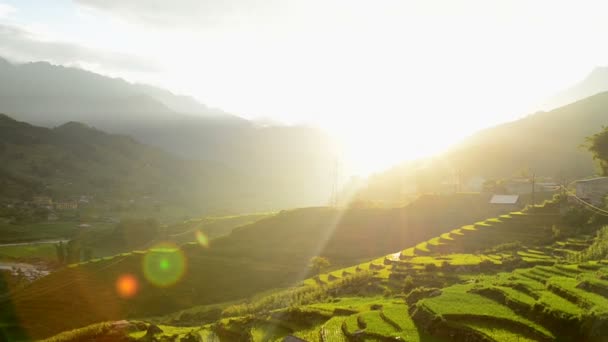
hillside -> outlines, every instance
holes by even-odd
[[[600,131],[602,126],[608,125],[608,117],[605,110],[608,106],[608,92],[604,92],[551,111],[534,113],[515,121],[503,124],[480,131],[456,145],[441,155],[426,159],[405,163],[371,177],[359,193],[358,198],[365,200],[373,200],[396,201],[409,193],[420,191],[443,191],[442,183],[455,184],[459,174],[464,185],[473,178],[498,179],[514,177],[533,172],[538,176],[552,177],[556,181],[569,181],[597,174],[599,169],[584,146],[587,137]],[[455,189],[453,184],[449,190]]]
[[[453,196],[426,196],[402,209],[356,209],[340,210],[329,208],[307,208],[283,212],[236,229],[229,235],[211,241],[208,246],[195,243],[186,244],[180,249],[156,247],[146,251],[136,251],[72,266],[56,272],[13,294],[10,301],[3,303],[2,321],[17,321],[32,336],[45,336],[98,321],[163,314],[195,305],[216,303],[243,298],[261,291],[293,285],[308,276],[308,261],[313,255],[327,256],[335,267],[343,267],[399,250],[406,246],[413,245],[453,228],[455,224],[462,224],[497,214],[496,210],[487,205],[487,198],[476,195],[457,195]],[[157,287],[150,280],[150,273],[145,273],[141,266],[147,260],[163,256],[175,261],[184,274],[176,274],[175,285]],[[120,298],[115,291],[115,282],[122,275],[131,275],[139,281],[138,295],[129,299]]]
[[[210,118],[222,118],[226,120],[245,121],[229,114],[208,107],[187,96],[176,95],[166,90],[152,86],[129,83],[121,79],[107,77],[80,69],[53,65],[46,62],[15,64],[0,58],[0,76],[11,81],[0,85],[0,102],[5,113],[15,113],[22,120],[47,126],[54,126],[69,121],[89,122],[90,119],[99,122],[119,121],[118,122],[146,119],[169,119],[188,116],[194,114]]]
[[[218,336],[221,340],[250,339],[257,341],[279,339],[292,335],[310,341],[348,341],[373,340],[439,341],[605,341],[608,324],[605,313],[608,261],[573,261],[599,239],[579,232],[558,219],[546,220],[547,215],[558,217],[559,202],[486,220],[477,224],[463,227],[475,245],[474,254],[458,253],[448,250],[428,251],[421,256],[411,255],[407,250],[365,263],[323,274],[305,281],[305,286],[278,292],[241,305],[224,307],[221,318],[196,330],[206,342]],[[187,323],[196,314],[184,312],[162,322],[169,324]],[[564,236],[557,238],[543,227],[553,224],[563,229]],[[503,237],[502,241],[485,238],[485,233],[493,231],[494,237]],[[522,243],[500,244],[506,241],[526,241]],[[428,241],[441,241],[443,234]],[[500,221],[509,223],[508,227],[497,225]],[[458,239],[454,239],[452,246],[460,246]],[[507,231],[513,231],[508,237],[503,234]]]
[[[92,196],[103,201],[125,201],[147,196],[160,203],[192,204],[199,210],[217,208],[227,204],[223,200],[233,197],[235,189],[228,186],[238,178],[236,174],[227,168],[211,163],[189,162],[178,159],[158,149],[141,144],[126,136],[108,134],[80,123],[70,122],[52,129],[38,127],[14,120],[6,115],[0,115],[0,152],[2,183],[0,197],[30,199],[36,195],[48,195],[58,200],[67,200],[80,195]]]
[[[557,108],[567,105],[597,94],[608,91],[608,67],[604,67],[598,66],[593,69],[586,77],[575,84],[561,91],[544,101],[544,108],[551,110]]]
[[[462,227],[471,242],[475,242],[474,254],[444,250],[429,251],[423,255],[409,255],[404,251],[353,266],[328,272],[305,280],[301,286],[262,295],[242,303],[196,307],[162,317],[130,322],[130,329],[120,330],[107,323],[65,333],[56,337],[56,342],[81,341],[73,336],[116,336],[128,341],[155,337],[158,341],[175,334],[185,337],[190,334],[198,335],[204,341],[278,341],[290,335],[309,341],[323,342],[372,340],[441,341],[583,341],[604,342],[608,329],[606,317],[608,260],[588,261],[581,258],[598,243],[606,244],[605,235],[593,236],[594,227],[587,226],[585,230],[565,224],[558,216],[560,203],[555,202]],[[501,241],[489,239],[484,235],[493,232],[497,238],[507,231],[513,233]],[[558,226],[562,235],[556,236],[546,225]],[[161,328],[150,333],[153,321]],[[454,236],[453,246],[459,246],[458,239]],[[442,235],[428,241],[444,239]],[[497,224],[501,222],[509,222],[508,226]]]
[[[223,165],[234,170],[248,170],[242,173],[239,182],[243,188],[237,196],[257,197],[258,205],[254,210],[280,209],[294,207],[325,204],[330,196],[337,145],[326,133],[313,127],[301,126],[261,125],[201,104],[188,97],[178,96],[162,89],[146,85],[132,84],[120,79],[114,79],[79,69],[53,65],[45,62],[14,64],[0,59],[0,78],[12,81],[0,84],[0,112],[8,114],[17,119],[36,125],[52,127],[71,121],[81,122],[107,132],[128,135],[140,142],[160,148],[184,159],[201,161]]]
[[[535,113],[519,120],[484,130],[467,139],[444,156],[450,164],[466,173],[495,178],[514,175],[523,169],[529,168],[538,174],[556,177],[557,179],[561,176],[571,179],[596,174],[597,170],[588,151],[583,147],[586,137],[598,132],[608,121],[605,110],[608,105],[608,92],[604,92],[551,111]],[[483,161],[489,156],[493,158],[492,164]]]

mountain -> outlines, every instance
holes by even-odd
[[[67,198],[80,195],[92,195],[106,199],[131,199],[146,195],[161,201],[182,203],[193,202],[203,207],[217,205],[231,193],[229,185],[239,177],[232,171],[224,166],[210,163],[184,161],[159,149],[139,143],[127,136],[109,134],[77,122],[70,122],[52,129],[33,126],[0,114],[0,153],[2,181],[0,196],[11,198],[21,197],[28,200],[35,195],[46,194],[58,198]],[[192,189],[200,190],[191,194],[185,194]]]
[[[545,101],[544,108],[549,109],[554,109],[583,99],[590,96],[603,92],[608,91],[608,67],[595,67],[587,77],[570,87],[559,92]]]
[[[243,186],[241,196],[260,197],[258,209],[281,208],[325,203],[329,197],[332,185],[336,143],[324,132],[314,127],[261,125],[201,104],[189,97],[178,96],[160,88],[144,85],[132,84],[120,79],[111,78],[78,69],[52,65],[45,62],[14,64],[0,59],[0,78],[11,81],[0,83],[0,112],[7,113],[16,119],[43,126],[52,127],[71,121],[81,122],[108,132],[132,136],[137,141],[161,148],[182,158],[220,164],[235,170],[246,170],[239,181]]]
[[[503,124],[480,131],[456,145],[443,154],[436,157],[403,164],[371,177],[363,190],[359,192],[359,199],[366,200],[395,199],[402,198],[404,194],[420,191],[442,191],[443,186],[453,190],[459,176],[464,183],[474,178],[501,179],[532,172],[539,176],[551,177],[557,181],[569,181],[596,174],[598,170],[589,152],[583,146],[587,137],[600,131],[602,126],[608,125],[608,92],[604,92],[548,112],[538,112],[515,121]]]
[[[570,180],[595,174],[597,170],[590,154],[584,146],[586,137],[598,132],[602,126],[608,124],[608,116],[605,111],[608,106],[608,91],[547,112],[539,112],[513,122],[507,123],[478,132],[448,152],[444,157],[449,163],[466,174],[492,178],[512,176],[529,169],[539,175],[554,177],[558,179],[563,177]]]
[[[199,103],[191,97],[175,95],[166,90],[146,85],[132,84],[120,79],[107,77],[79,69],[53,65],[46,62],[40,62],[21,64],[13,64],[0,58],[0,74],[3,79],[12,81],[0,84],[0,102],[5,113],[10,113],[25,121],[45,125],[56,125],[69,121],[80,121],[92,124],[110,121],[127,121],[144,118],[169,120],[175,117],[186,117],[191,114],[206,117],[221,117],[238,121],[242,119],[217,110],[211,109]]]

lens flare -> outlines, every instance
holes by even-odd
[[[139,287],[138,280],[133,275],[127,274],[119,277],[116,282],[116,290],[119,296],[123,298],[130,298],[136,295]]]
[[[154,285],[160,287],[168,287],[178,282],[186,271],[186,261],[182,252],[177,246],[169,244],[161,244],[149,250],[143,258],[143,266],[144,274],[147,280]]]
[[[195,234],[197,242],[202,246],[206,248],[210,247],[209,246],[209,240],[207,236],[202,232],[199,230],[197,230]]]

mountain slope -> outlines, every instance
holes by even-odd
[[[479,132],[446,154],[446,158],[457,167],[469,174],[476,174],[487,177],[503,177],[512,175],[523,169],[529,168],[538,174],[556,177],[560,175],[569,178],[582,177],[595,174],[596,170],[589,152],[581,146],[585,143],[585,138],[599,131],[603,125],[608,125],[608,92],[596,95],[548,112],[539,112],[513,122],[504,124]]]
[[[161,150],[141,144],[126,136],[108,134],[80,123],[70,122],[52,129],[33,126],[13,119],[5,115],[0,115],[0,172],[3,176],[0,196],[11,198],[22,198],[28,200],[34,195],[47,194],[57,199],[64,199],[81,195],[91,195],[103,200],[125,200],[147,195],[157,201],[209,209],[223,204],[236,193],[233,185],[239,177],[226,167],[209,163],[183,161]]]
[[[190,114],[211,117],[223,117],[227,119],[242,120],[221,111],[211,109],[189,97],[176,95],[157,87],[129,83],[121,79],[107,77],[79,69],[57,66],[44,62],[13,64],[0,58],[0,74],[2,78],[12,81],[0,84],[0,97],[4,112],[20,115],[21,119],[38,124],[55,125],[68,121],[87,121],[83,119],[109,120],[93,116],[100,112],[110,115],[110,119],[120,119],[119,115],[130,116],[144,112],[146,116],[170,119],[179,113],[183,116]],[[109,106],[108,108],[99,107],[102,105]]]
[[[241,180],[244,196],[259,196],[261,191],[265,192],[258,209],[275,208],[324,204],[330,196],[337,144],[324,132],[315,128],[303,126],[264,126],[205,106],[188,97],[177,96],[165,90],[149,86],[132,84],[119,79],[113,79],[82,70],[43,63],[12,64],[0,59],[0,79],[11,81],[0,83],[0,112],[7,113],[17,119],[37,125],[51,127],[71,121],[78,121],[108,132],[128,135],[143,143],[158,147],[186,159],[206,161],[221,164],[236,170],[246,170]]]
[[[518,120],[482,130],[466,139],[443,154],[433,158],[406,163],[371,177],[365,189],[359,193],[359,199],[376,200],[384,200],[400,198],[403,194],[418,191],[441,191],[443,183],[456,184],[459,173],[464,183],[473,178],[498,179],[511,177],[533,172],[538,176],[552,177],[557,181],[568,181],[596,174],[598,170],[589,152],[583,146],[587,137],[600,131],[602,126],[608,125],[608,92],[604,92],[548,112],[538,112]],[[455,185],[449,189],[453,190]]]
[[[608,91],[608,67],[595,67],[589,75],[576,84],[556,94],[545,101],[544,108],[551,109],[558,108],[594,95],[603,92]]]

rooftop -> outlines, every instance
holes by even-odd
[[[515,204],[517,203],[519,199],[519,195],[493,195],[490,201],[491,204]]]
[[[582,183],[598,181],[604,180],[608,180],[608,177],[598,177],[594,178],[578,180],[574,181],[577,183]]]

